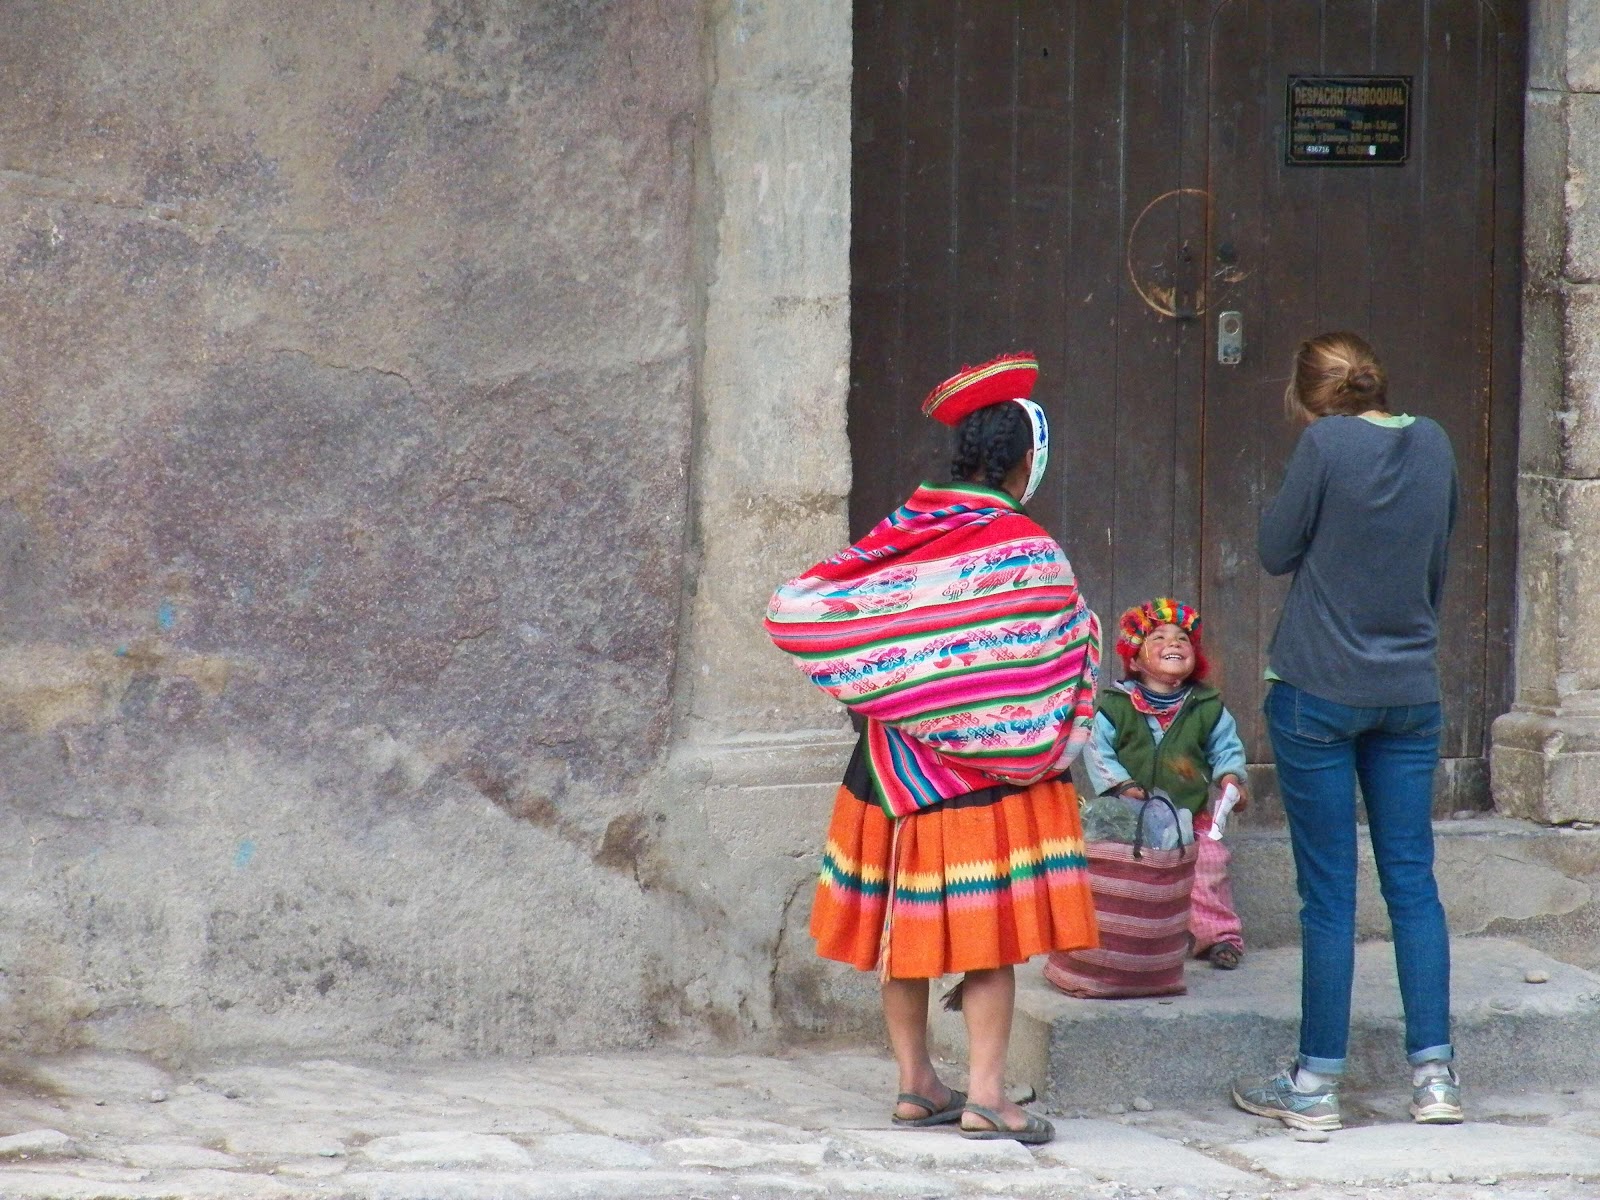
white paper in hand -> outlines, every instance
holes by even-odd
[[[1227,819],[1240,799],[1240,792],[1234,783],[1231,781],[1225,785],[1213,806],[1213,821],[1208,835],[1211,840],[1221,840],[1224,835]]]

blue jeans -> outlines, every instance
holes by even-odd
[[[1340,1075],[1346,1063],[1356,930],[1357,827],[1354,786],[1359,778],[1382,892],[1389,915],[1406,1027],[1406,1048],[1411,1065],[1454,1059],[1449,1032],[1449,946],[1445,918],[1433,873],[1432,782],[1437,763],[1442,717],[1440,704],[1387,707],[1352,707],[1327,701],[1282,682],[1271,683],[1264,706],[1296,867],[1302,930],[1302,1016],[1298,1062],[1316,1074]]]

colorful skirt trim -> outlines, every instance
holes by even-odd
[[[1010,965],[1050,951],[1096,947],[1098,938],[1075,792],[1065,780],[1040,783],[1025,789],[993,788],[893,821],[872,798],[871,777],[853,761],[836,798],[810,926],[820,956],[895,978],[925,978]]]

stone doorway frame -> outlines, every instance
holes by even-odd
[[[1530,7],[1529,70],[1526,96],[1522,380],[1518,491],[1519,513],[1515,655],[1516,689],[1513,710],[1494,723],[1490,774],[1496,806],[1501,814],[1550,823],[1600,820],[1600,640],[1590,632],[1600,615],[1600,387],[1600,197],[1584,181],[1600,178],[1600,0],[1535,0]]]
[[[693,477],[694,522],[668,779],[726,861],[767,882],[744,904],[722,897],[736,954],[768,959],[774,967],[763,985],[745,960],[740,987],[755,1027],[793,1019],[777,1011],[783,947],[815,869],[829,801],[853,737],[841,714],[801,682],[766,641],[758,621],[772,586],[845,542],[851,475],[848,441],[852,5],[846,0],[706,0],[707,128],[697,142],[702,338]],[[1600,530],[1600,196],[1573,183],[1600,177],[1600,0],[1536,0],[1531,4],[1525,157],[1524,278],[1515,707],[1494,725],[1491,764],[1498,812],[1545,822],[1600,819],[1600,638],[1586,636],[1600,605]],[[861,1015],[875,1005],[861,989]]]

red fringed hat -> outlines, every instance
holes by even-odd
[[[1197,610],[1170,597],[1162,597],[1127,610],[1120,619],[1116,651],[1126,670],[1131,673],[1133,664],[1146,637],[1159,626],[1166,624],[1176,625],[1189,635],[1197,664],[1191,678],[1202,681],[1208,673],[1208,665],[1201,648],[1201,619]]]
[[[998,357],[978,366],[965,368],[933,389],[922,404],[922,413],[953,428],[971,413],[988,406],[1013,400],[1030,398],[1038,373],[1038,363],[1032,354],[1022,353]]]

